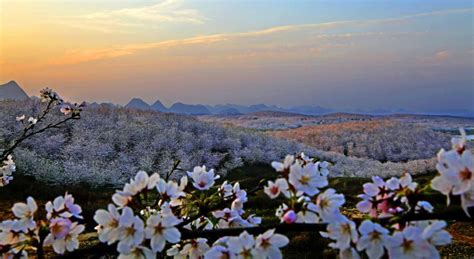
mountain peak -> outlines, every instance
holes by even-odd
[[[186,104],[179,102],[177,102],[172,105],[169,110],[170,112],[183,114],[194,115],[204,115],[211,114],[211,112],[203,105],[198,104],[196,105],[190,104]]]
[[[160,111],[163,112],[167,111],[167,108],[162,104],[160,100],[156,100],[156,102],[152,105],[151,106],[152,109],[156,111]]]
[[[0,100],[25,100],[29,98],[25,91],[13,80],[12,80],[8,82],[8,83],[0,85]]]
[[[138,109],[147,110],[151,109],[150,105],[146,103],[146,102],[139,98],[134,98],[129,101],[129,102],[125,107],[129,108],[133,108]]]

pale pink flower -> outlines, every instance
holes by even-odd
[[[280,178],[275,181],[276,182],[268,181],[268,186],[264,186],[264,192],[272,199],[274,199],[277,198],[282,192],[285,197],[289,198],[290,197],[289,186],[287,180],[283,178]]]

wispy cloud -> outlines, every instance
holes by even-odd
[[[360,26],[391,23],[398,22],[403,22],[422,17],[446,15],[462,13],[473,13],[474,9],[456,9],[426,13],[421,13],[397,18],[393,18],[369,20],[353,20],[311,24],[305,24],[278,26],[265,29],[245,32],[215,34],[186,38],[187,39],[171,40],[149,43],[131,44],[100,49],[73,50],[68,52],[63,56],[57,59],[52,60],[49,64],[62,65],[68,65],[86,62],[131,55],[137,52],[152,49],[166,49],[188,45],[206,45],[214,43],[240,39],[266,36],[275,34],[279,34],[297,31],[325,30],[343,27]],[[345,38],[369,36],[382,36],[386,33],[345,33],[343,34],[318,34],[313,37],[317,39],[332,38]],[[136,9],[123,9],[117,13],[131,15],[138,15]],[[175,1],[170,0],[159,4],[166,6],[170,5],[174,6]]]
[[[227,40],[224,35],[215,34],[217,35],[201,36],[178,40],[171,40],[152,43],[132,44],[121,46],[99,49],[74,50],[70,51],[60,58],[58,59],[51,60],[50,64],[55,65],[68,65],[91,61],[113,58],[134,54],[135,52],[151,49],[166,49],[180,46],[206,44]]]
[[[445,61],[445,60],[449,59],[451,55],[449,51],[447,50],[442,50],[444,51],[440,51],[435,54],[435,60],[439,62]]]
[[[410,15],[393,18],[378,19],[366,20],[351,20],[330,22],[310,24],[304,24],[290,25],[278,26],[262,30],[248,32],[237,34],[243,36],[253,36],[266,35],[276,33],[286,32],[299,30],[306,29],[332,29],[337,27],[346,26],[359,26],[375,24],[394,23],[399,22],[403,22],[418,18],[433,16],[439,16],[455,14],[468,13],[474,13],[474,8],[466,8],[464,9],[455,9],[421,13]]]
[[[62,24],[84,29],[96,30],[104,32],[119,32],[127,30],[131,27],[142,26],[148,26],[160,23],[176,23],[199,24],[204,23],[207,19],[198,10],[182,7],[182,0],[164,0],[155,4],[141,7],[117,9],[115,10],[109,10],[85,14],[76,16],[62,17],[56,21]]]

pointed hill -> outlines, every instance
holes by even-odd
[[[165,112],[167,111],[167,108],[162,104],[160,100],[157,100],[152,106],[151,104],[151,108],[156,111]]]
[[[207,108],[203,105],[198,105],[200,104],[195,105],[189,104],[179,103],[179,102],[172,105],[169,110],[170,112],[175,113],[191,115],[207,115],[211,114],[211,113],[208,108]]]
[[[5,84],[1,85],[0,86],[0,100],[25,100],[29,98],[25,91],[14,81],[11,81]]]
[[[145,110],[151,110],[151,106],[142,100],[143,99],[138,98],[134,98],[129,101],[129,103],[124,107],[131,108]]]

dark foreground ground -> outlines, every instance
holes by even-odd
[[[24,202],[28,196],[34,197],[39,204],[41,210],[44,210],[44,203],[67,191],[75,196],[76,202],[82,206],[86,227],[87,234],[82,236],[81,249],[73,254],[69,254],[64,258],[104,258],[101,246],[97,247],[97,240],[93,229],[95,225],[92,219],[96,210],[100,208],[106,208],[107,204],[111,202],[111,195],[116,191],[113,187],[92,188],[86,185],[62,186],[41,182],[30,177],[17,173],[12,184],[0,189],[0,220],[11,218],[10,209],[15,202]],[[320,238],[319,233],[290,233],[288,235],[291,241],[289,246],[283,250],[285,258],[333,258],[337,256],[333,251],[327,248],[327,241]],[[474,258],[474,222],[460,222],[450,221],[449,230],[454,240],[452,244],[441,249],[442,256],[454,258]],[[272,169],[265,165],[254,165],[236,169],[230,173],[226,179],[230,181],[240,181],[242,187],[246,189],[252,189],[262,181],[278,176]],[[333,178],[329,181],[331,187],[346,195],[347,200],[345,213],[357,216],[354,206],[359,200],[356,195],[362,193],[362,184],[370,180],[365,178]],[[258,192],[253,196],[249,197],[249,202],[245,205],[246,209],[264,217],[264,223],[275,223],[274,211],[279,201],[269,200],[263,192]],[[445,197],[435,195],[431,201],[436,208],[442,208],[445,204]],[[416,176],[415,180],[420,183],[429,181],[434,175]],[[111,258],[115,257],[113,253],[107,253],[106,258]],[[44,213],[40,210],[39,215]],[[54,257],[51,253],[49,257]]]

